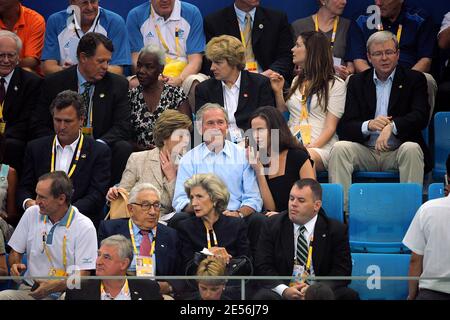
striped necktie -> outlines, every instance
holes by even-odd
[[[300,266],[305,266],[306,264],[308,253],[308,247],[307,242],[304,236],[304,231],[305,233],[306,229],[303,225],[300,229],[299,234],[297,239],[296,254],[296,259]]]
[[[251,26],[252,20],[251,16],[248,12],[245,17],[245,27],[243,32],[245,41],[245,58],[246,62],[251,61],[255,61],[255,58],[252,46],[252,28]]]

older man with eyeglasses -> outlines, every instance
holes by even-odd
[[[367,42],[367,56],[373,67],[350,78],[348,85],[345,112],[339,123],[337,131],[340,141],[334,145],[331,154],[329,168],[328,166],[330,183],[340,183],[344,186],[346,209],[348,191],[351,181],[353,170],[370,171],[398,171],[400,176],[400,182],[406,182],[422,184],[424,175],[431,167],[431,160],[430,153],[422,135],[421,130],[427,127],[430,109],[428,101],[426,80],[423,73],[405,68],[398,64],[399,58],[399,48],[397,37],[389,31],[379,31],[372,35]]]
[[[160,191],[150,183],[141,183],[134,186],[130,191],[129,198],[128,209],[130,213],[130,219],[120,219],[105,221],[101,222],[98,233],[99,242],[112,235],[120,234],[131,240],[133,248],[134,257],[128,269],[128,274],[140,276],[180,275],[180,262],[178,253],[180,244],[177,233],[175,230],[158,222],[161,207],[160,198]],[[172,285],[176,287],[178,282],[174,282],[158,281],[161,289],[161,294],[169,295],[174,293]]]

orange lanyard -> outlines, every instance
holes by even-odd
[[[129,219],[129,230],[132,243],[135,255],[139,255],[136,244],[135,239],[134,233],[132,225],[131,219]],[[156,227],[155,230],[153,237],[150,253],[150,257],[152,257],[155,250],[156,238]]]
[[[80,139],[78,143],[75,159],[70,170],[69,169],[68,177],[70,178],[75,170],[79,159],[82,146],[83,145],[84,137],[82,133],[80,133]],[[56,134],[53,140],[52,152],[51,165],[50,171],[53,172],[55,171],[55,165],[56,145],[56,136],[57,138]]]
[[[153,9],[152,5],[150,5],[150,12],[151,18],[153,21],[155,30],[160,41],[160,42],[166,51],[166,53],[169,53],[169,48],[167,44],[167,43],[162,36],[162,34],[158,25],[155,20],[154,10]],[[177,57],[181,57],[181,52],[179,40],[179,27],[176,27],[175,32],[175,37],[176,51]]]
[[[214,246],[218,246],[218,243],[216,235],[213,229],[214,228],[209,229],[205,221],[204,224],[206,230],[207,242],[207,246],[209,250],[212,246],[211,247],[211,242],[210,231],[212,231],[214,243]]]
[[[400,41],[402,33],[402,24],[399,24],[398,28],[397,33],[396,35],[398,44],[400,44]],[[381,24],[379,24],[377,29],[380,31],[383,31],[384,29],[383,25]]]
[[[337,28],[339,20],[339,16],[336,16],[334,20],[332,35],[330,43],[332,49],[334,46],[335,40],[336,38]],[[314,15],[315,29],[316,32],[320,31],[319,30],[319,29],[318,14]]]

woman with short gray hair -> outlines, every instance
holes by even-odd
[[[155,145],[154,138],[154,127],[157,120],[163,112],[168,109],[172,109],[177,110],[191,117],[191,110],[185,94],[181,88],[172,86],[166,83],[162,75],[165,63],[165,53],[156,45],[150,44],[141,49],[137,61],[136,74],[140,84],[136,88],[130,89],[128,94],[131,111],[131,119],[133,130],[133,137],[135,144],[135,151],[139,151],[152,149]]]

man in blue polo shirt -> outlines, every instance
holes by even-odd
[[[361,72],[371,68],[367,59],[366,44],[369,37],[377,31],[382,30],[390,31],[397,36],[400,50],[399,65],[411,69],[423,72],[427,79],[429,102],[433,109],[437,86],[436,82],[428,72],[430,71],[435,40],[436,36],[433,30],[433,23],[430,16],[420,8],[415,8],[408,5],[402,0],[375,0],[374,3],[379,7],[381,17],[380,25],[372,14],[363,14],[359,16],[352,23],[349,30],[348,43],[346,57],[348,61],[353,61],[356,72]]]
[[[203,20],[200,12],[198,8],[191,4],[177,0],[154,0],[148,1],[131,10],[128,15],[126,22],[129,36],[132,55],[132,64],[135,70],[139,50],[145,46],[152,43],[157,45],[166,51],[166,65],[163,73],[170,85],[179,86],[191,75],[197,74],[200,71],[202,62],[202,56],[205,46],[205,37],[203,29]]]
[[[119,74],[123,74],[123,66],[131,65],[131,58],[127,32],[124,20],[117,14],[103,8],[99,7],[99,0],[69,0],[70,6],[65,10],[52,14],[48,19],[47,23],[44,46],[42,56],[44,73],[48,74],[60,71],[77,63],[77,59],[76,52],[79,41],[84,34],[88,32],[95,32],[103,34],[113,41],[114,50],[108,71]]]

